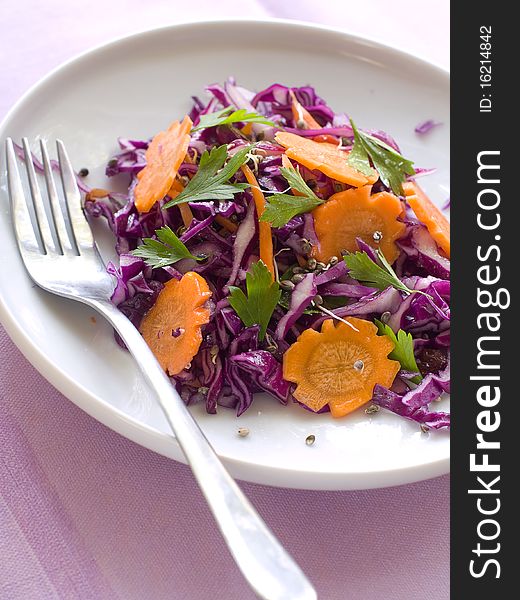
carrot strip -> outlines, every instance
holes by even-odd
[[[178,205],[180,211],[184,226],[187,228],[189,227],[193,220],[193,214],[190,208],[187,203],[183,203]]]
[[[450,259],[450,223],[437,206],[432,202],[421,188],[414,181],[404,182],[403,187],[407,202],[412,209],[419,220],[424,223],[433,239],[446,254]]]
[[[193,123],[188,115],[182,122],[176,121],[165,131],[161,131],[154,137],[146,151],[146,166],[137,174],[138,182],[134,190],[135,206],[139,212],[148,212],[154,204],[168,193],[175,179],[177,172],[185,157],[190,140],[190,131]]]
[[[301,104],[297,99],[296,96],[292,90],[290,90],[291,102],[292,100],[291,108],[293,116],[297,126],[300,124],[304,124],[306,129],[321,129],[321,126],[312,116]]]
[[[93,188],[88,192],[86,194],[86,200],[95,200],[95,199],[108,197],[110,193],[109,191],[101,188]]]
[[[290,169],[294,168],[292,163],[286,154],[282,154],[281,158],[282,162],[282,166],[285,168]]]
[[[177,204],[185,227],[188,228],[193,220],[194,216],[188,204],[186,203]],[[184,187],[181,182],[177,179],[175,179],[168,193],[168,194],[172,199],[176,197],[183,191]]]
[[[234,233],[238,230],[238,224],[234,223],[229,219],[221,215],[218,215],[215,217],[215,221],[229,232]]]
[[[259,236],[260,258],[266,265],[274,279],[276,277],[274,265],[274,254],[271,227],[269,222],[259,221]],[[251,187],[251,190],[255,204],[258,218],[264,213],[266,203],[265,198],[253,173],[249,167],[244,164],[241,168],[247,180]]]
[[[339,146],[341,142],[340,141],[339,139],[331,135],[327,134],[320,134],[322,135],[315,136],[311,138],[314,141],[320,143],[328,143],[333,144]]]
[[[178,194],[184,190],[184,186],[179,179],[174,179],[169,192],[168,195],[169,195],[173,198],[174,196],[175,198],[174,193]]]

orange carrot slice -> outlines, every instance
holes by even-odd
[[[308,129],[321,129],[321,126],[312,116],[301,104],[297,99],[296,96],[292,90],[290,90],[291,102],[291,108],[294,120],[298,127]],[[305,127],[301,127],[302,124]]]
[[[431,236],[450,259],[450,223],[438,207],[434,204],[420,187],[414,182],[410,181],[403,184],[406,200],[419,220],[425,224]]]
[[[275,278],[274,259],[274,253],[271,228],[269,222],[259,221],[259,243],[260,259],[265,263],[273,278]],[[265,198],[253,173],[247,165],[242,165],[241,169],[251,187],[251,190],[255,204],[258,218],[264,213],[266,203]]]
[[[386,358],[395,346],[387,336],[377,336],[377,327],[372,323],[363,319],[347,318],[356,330],[341,321],[335,326],[332,319],[325,320],[320,332],[310,329],[305,330],[285,353],[283,359],[283,378],[297,384],[294,395],[297,400],[316,412],[328,403],[333,417],[342,417],[368,402],[372,397],[374,386],[379,384],[387,388],[391,386],[400,368],[399,362]]]
[[[321,134],[310,138],[314,141],[320,143],[329,143],[338,146],[340,145],[340,140],[337,138],[331,135],[327,134]]]
[[[176,375],[188,366],[198,351],[202,341],[201,326],[208,323],[210,319],[210,312],[206,305],[207,300],[212,296],[206,280],[195,272],[186,272],[181,280],[173,279],[167,282],[159,295],[155,304],[145,316],[140,327],[142,335],[163,369],[171,375]]]
[[[152,140],[146,152],[146,165],[137,175],[139,180],[134,192],[136,209],[140,212],[148,212],[154,204],[168,193],[175,179],[178,169],[185,158],[190,140],[190,132],[192,125],[192,120],[186,115],[182,123],[176,121],[165,131],[159,132]]]
[[[174,197],[184,190],[184,186],[179,179],[176,178],[172,183],[171,187],[168,193],[172,198]]]
[[[313,256],[323,262],[329,261],[332,256],[340,256],[342,249],[351,252],[358,250],[356,238],[360,238],[370,245],[379,248],[390,263],[394,262],[400,253],[394,241],[401,237],[405,230],[405,225],[397,220],[402,211],[402,204],[398,197],[388,192],[383,192],[371,195],[371,185],[358,188],[352,188],[332,195],[328,201],[316,208],[313,212],[315,232],[319,241],[319,247],[313,247]],[[377,232],[383,236],[373,235]]]
[[[357,187],[376,182],[378,178],[376,171],[372,170],[372,174],[367,177],[347,164],[348,153],[341,150],[335,144],[321,143],[290,133],[281,131],[275,135],[275,139],[281,146],[285,147],[287,156],[292,159],[312,170],[316,169],[336,180]]]
[[[94,201],[99,198],[101,198],[108,197],[110,193],[108,190],[100,188],[92,188],[88,193],[87,191],[85,199],[88,200],[94,200]]]
[[[193,214],[189,206],[185,203],[182,203],[178,205],[180,211],[184,226],[188,228],[193,220]]]
[[[184,225],[187,229],[189,227],[194,217],[192,211],[187,203],[182,203],[177,205],[179,209]],[[168,194],[172,199],[176,197],[183,191],[184,187],[181,182],[175,179],[168,193]]]
[[[291,169],[294,168],[292,163],[286,154],[282,154],[281,159],[283,168]]]

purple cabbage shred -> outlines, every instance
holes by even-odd
[[[212,293],[209,322],[201,328],[202,340],[199,350],[185,370],[171,378],[186,404],[204,403],[209,414],[230,407],[240,416],[253,404],[256,393],[264,392],[283,405],[293,401],[293,384],[283,378],[283,354],[305,329],[320,330],[324,319],[353,317],[367,320],[382,319],[396,332],[401,329],[413,335],[414,351],[423,379],[417,386],[411,382],[417,374],[401,370],[390,390],[375,385],[373,403],[430,429],[449,428],[449,414],[429,408],[442,394],[449,393],[450,301],[450,262],[423,224],[417,221],[410,208],[400,217],[406,230],[397,243],[399,255],[393,266],[398,277],[413,293],[406,293],[391,286],[379,289],[352,278],[338,248],[336,261],[313,266],[310,251],[319,245],[311,211],[294,217],[284,226],[271,229],[277,274],[286,281],[282,301],[274,310],[264,339],[260,339],[258,325],[246,326],[228,301],[231,285],[246,291],[246,272],[259,258],[259,220],[251,190],[238,191],[232,199],[209,199],[188,203],[194,218],[186,228],[178,207],[164,208],[169,196],[156,203],[148,213],[139,214],[133,200],[138,173],[145,167],[149,140],[118,138],[119,150],[106,164],[106,175],[127,186],[124,194],[91,190],[78,175],[78,184],[85,195],[84,209],[91,218],[103,217],[114,236],[119,264],[108,263],[108,272],[114,276],[113,301],[137,328],[155,302],[165,283],[191,270],[203,275]],[[355,141],[347,114],[336,113],[310,85],[291,87],[275,83],[256,93],[238,85],[232,77],[223,84],[207,85],[207,98],[194,96],[190,116],[196,125],[202,116],[229,107],[262,114],[277,126],[253,123],[247,131],[241,125],[209,127],[192,133],[186,157],[177,172],[185,185],[198,171],[201,154],[226,143],[229,157],[253,141],[255,160],[249,163],[267,200],[275,193],[290,193],[281,171],[283,149],[275,140],[276,131],[282,130],[309,138],[321,135],[334,136],[347,153]],[[131,253],[147,238],[154,238],[157,228],[169,226],[197,259],[185,258],[162,268],[152,268]],[[320,171],[299,165],[299,173],[323,201],[336,192],[338,183]],[[294,97],[322,128],[310,130],[292,114]],[[370,246],[358,236],[356,248],[377,262],[377,238]],[[399,152],[396,142],[386,131],[366,131]],[[416,126],[416,133],[422,136],[441,124],[430,119]],[[228,183],[246,182],[240,168]],[[388,191],[380,180],[374,186],[373,191]],[[434,169],[417,169],[417,175],[428,175]],[[42,164],[32,156],[36,169],[42,171]],[[174,328],[173,337],[182,335],[181,328]]]

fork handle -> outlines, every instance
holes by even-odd
[[[247,581],[260,598],[267,600],[313,600],[317,597],[314,589],[299,567],[281,545],[226,470],[207,439],[202,432],[139,332],[129,320],[110,302],[91,300],[91,304],[106,317],[119,334],[138,364],[145,378],[157,395],[160,405],[204,495],[230,551]]]

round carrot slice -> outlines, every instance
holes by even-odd
[[[320,261],[328,262],[332,256],[340,256],[343,249],[352,252],[358,250],[356,238],[360,238],[371,246],[379,248],[390,263],[394,262],[400,253],[394,241],[401,237],[405,230],[405,225],[396,219],[402,212],[401,200],[391,193],[383,192],[371,195],[371,186],[366,186],[359,188],[352,188],[332,195],[328,201],[316,208],[313,212],[315,230],[319,243],[319,247],[313,247],[312,255]]]
[[[425,224],[431,236],[439,246],[446,254],[449,259],[450,255],[450,223],[436,205],[432,202],[421,188],[414,182],[410,181],[403,184],[406,200],[419,220]]]
[[[201,326],[208,323],[210,318],[210,311],[205,305],[211,296],[211,292],[205,279],[195,272],[187,272],[181,280],[173,279],[167,282],[159,295],[155,304],[145,316],[141,324],[140,331],[163,369],[171,375],[176,375],[188,366],[198,351],[202,341]]]
[[[168,193],[175,179],[177,172],[185,157],[190,140],[190,131],[193,123],[188,115],[182,122],[176,121],[165,131],[160,132],[154,137],[146,151],[146,165],[137,175],[139,180],[134,191],[135,206],[139,212],[148,212],[154,204]]]
[[[337,145],[328,143],[320,143],[291,133],[280,131],[275,136],[275,140],[286,149],[287,156],[292,159],[312,170],[316,169],[336,180],[357,187],[376,182],[379,177],[374,169],[371,176],[366,176],[347,164],[348,153],[339,149]]]
[[[387,336],[377,336],[377,327],[371,322],[355,318],[347,318],[355,329],[340,321],[335,327],[332,319],[325,320],[320,332],[310,329],[305,330],[285,353],[283,359],[283,378],[297,384],[293,395],[300,402],[316,412],[328,404],[333,416],[338,417],[346,415],[369,401],[372,397],[374,386],[379,384],[387,388],[391,386],[400,368],[399,362],[386,358],[395,346]]]

